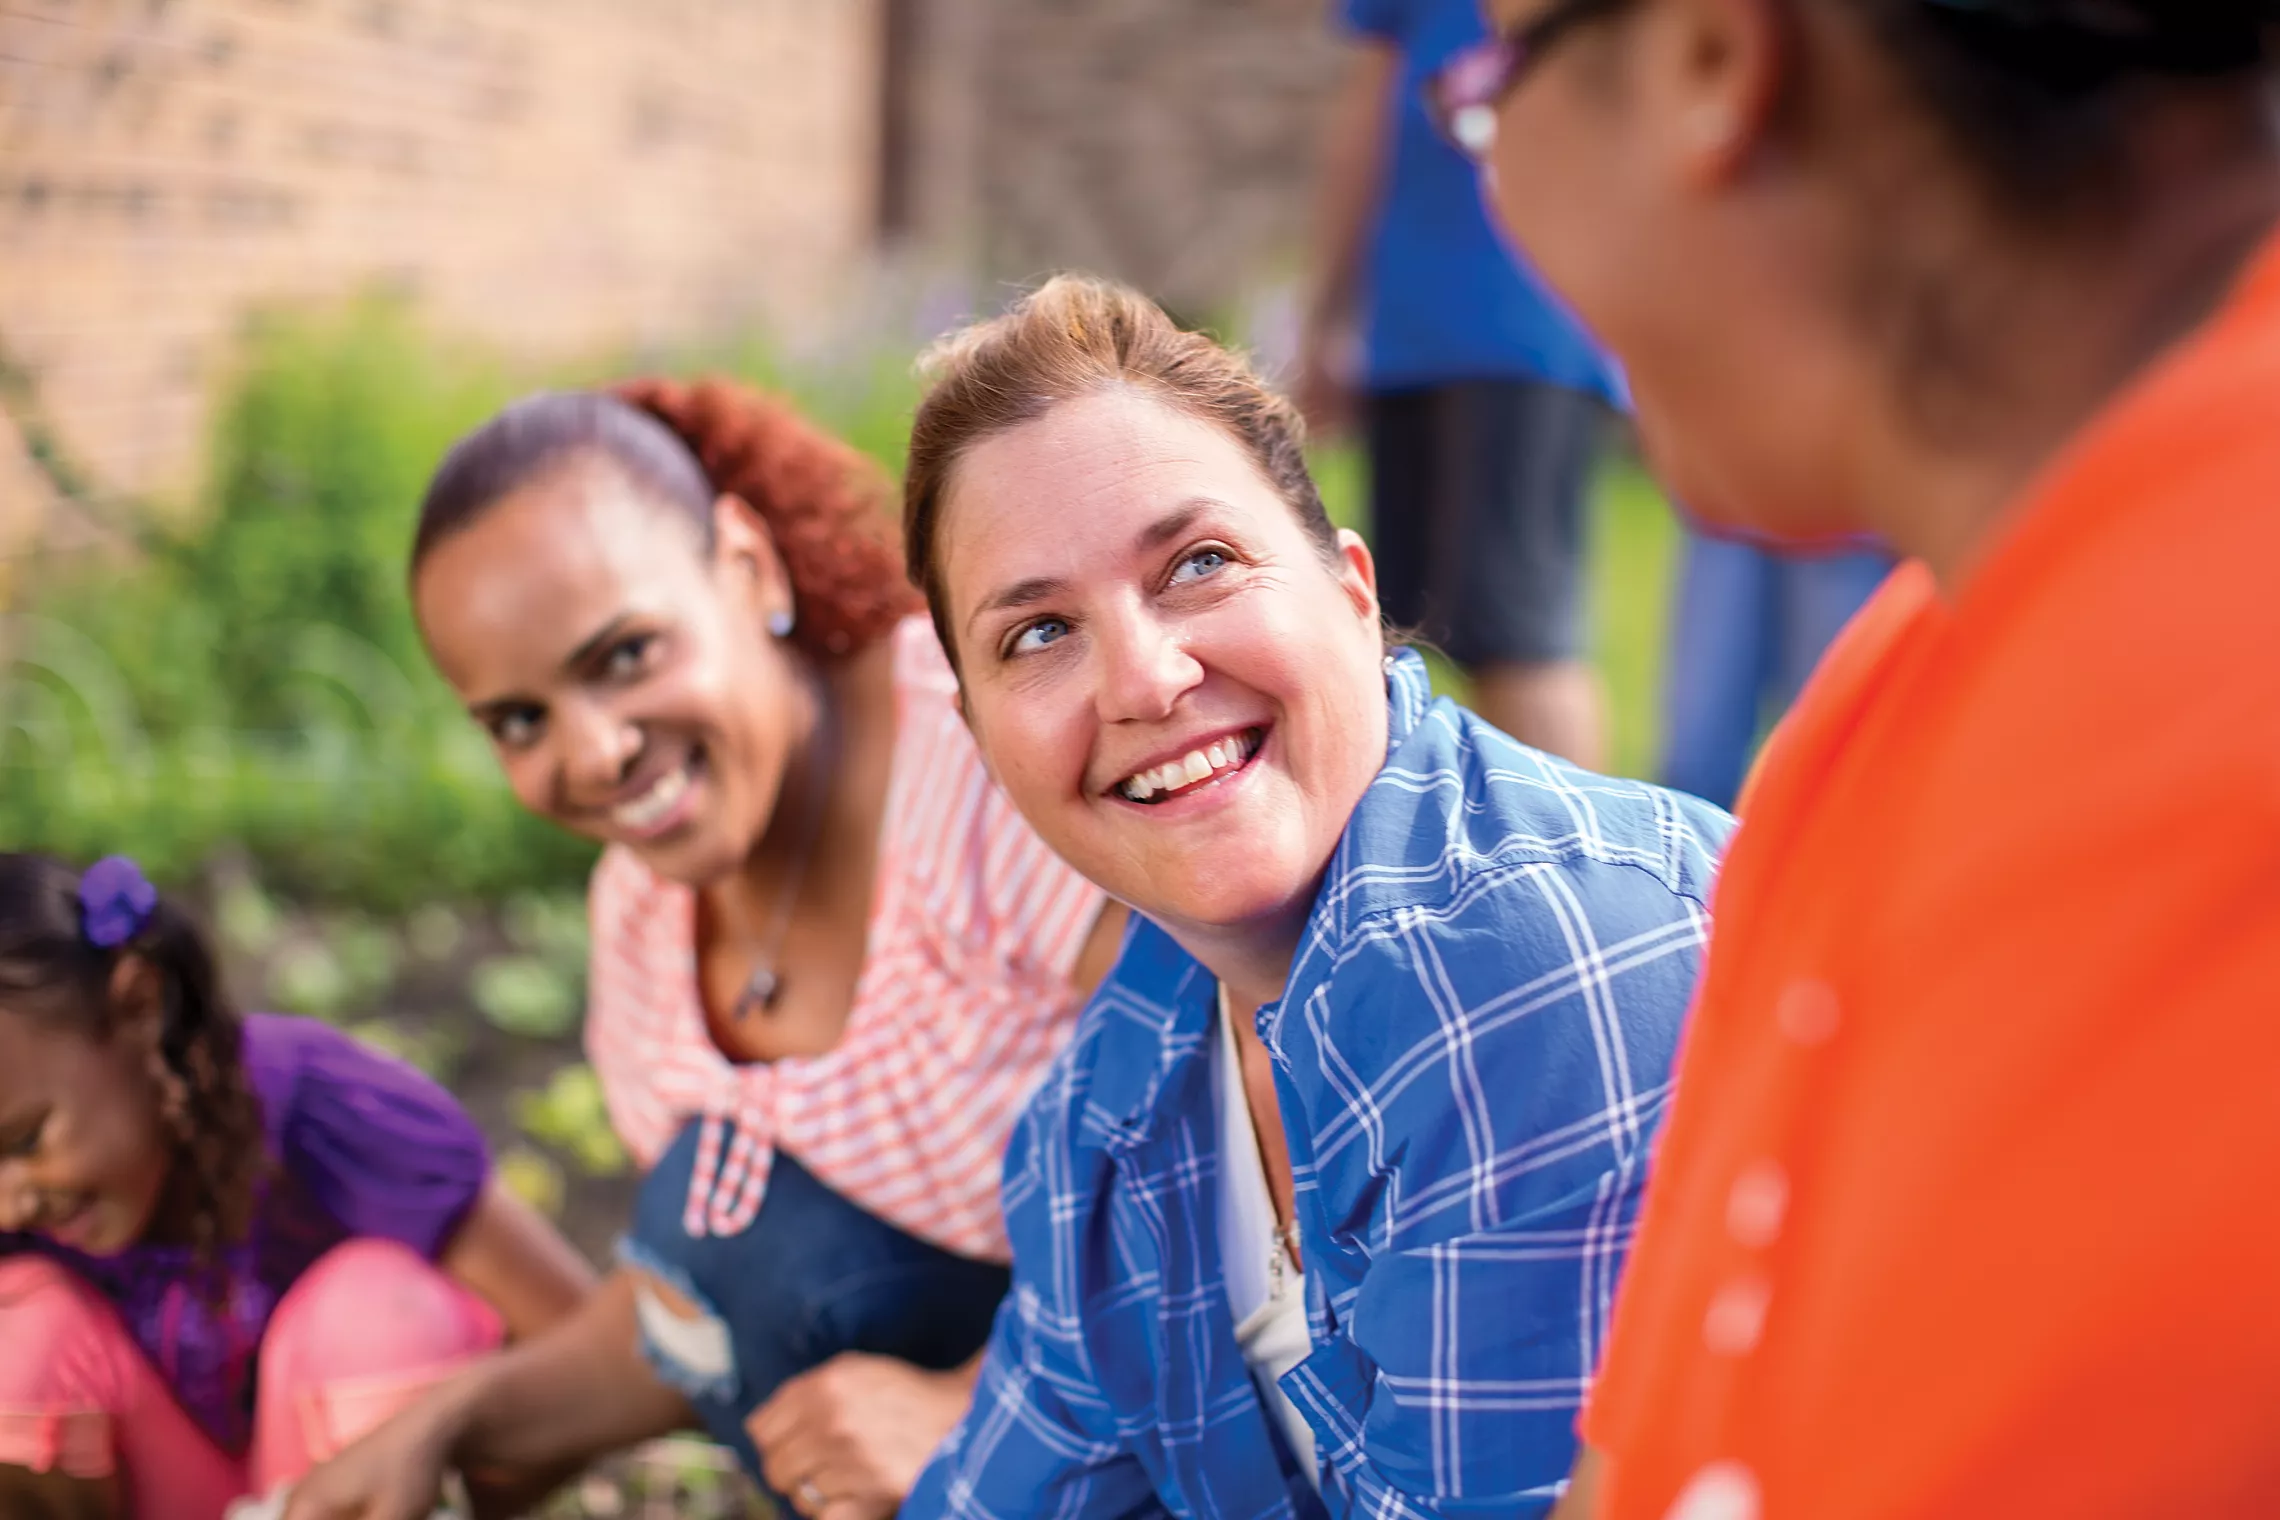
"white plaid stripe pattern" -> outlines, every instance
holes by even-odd
[[[1422,662],[1405,653],[1389,664],[1392,750],[1342,838],[1281,1003],[1261,1011],[1294,1161],[1314,1352],[1283,1383],[1318,1435],[1321,1497],[1272,1433],[1235,1343],[1215,1238],[1216,1145],[1209,1058],[1214,981],[1166,935],[1143,922],[1013,1138],[1004,1196],[1016,1268],[971,1413],[922,1478],[905,1517],[1103,1516],[1152,1511],[1198,1516],[1543,1514],[1574,1458],[1573,1420],[1601,1345],[1708,928],[1708,890],[1731,819],[1688,797],[1586,774],[1522,747],[1447,703],[1431,704]]]
[[[895,630],[896,732],[867,953],[841,1045],[820,1056],[738,1066],[724,1058],[709,1035],[697,982],[694,893],[654,875],[627,851],[605,851],[590,885],[591,969],[586,1043],[616,1129],[642,1165],[651,1165],[689,1119],[705,1119],[681,1222],[692,1236],[735,1236],[759,1214],[778,1144],[834,1190],[912,1235],[963,1255],[1003,1261],[1007,1251],[997,1192],[1005,1136],[1073,1025],[1079,1002],[1067,979],[1104,899],[1038,840],[989,778],[956,708],[956,684],[927,620],[919,616]]]

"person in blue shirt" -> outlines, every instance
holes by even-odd
[[[1324,166],[1315,269],[1306,305],[1298,382],[1300,401],[1318,433],[1357,421],[1369,452],[1372,531],[1381,600],[1394,625],[1422,632],[1469,673],[1473,707],[1508,733],[1588,767],[1603,763],[1606,734],[1599,683],[1584,657],[1584,499],[1622,387],[1617,369],[1490,223],[1474,166],[1432,126],[1422,85],[1453,54],[1485,37],[1478,0],[1339,0],[1355,53]]]
[[[915,1484],[903,1517],[1542,1515],[1556,1499],[1575,1452],[1574,1420],[1603,1338],[1705,938],[1714,861],[1731,821],[1709,805],[1643,784],[1606,780],[1529,749],[1430,691],[1419,657],[1387,647],[1368,547],[1330,524],[1303,460],[1299,418],[1236,357],[1122,286],[1066,276],[943,346],[914,425],[905,487],[906,552],[959,677],[962,709],[997,782],[1048,846],[1137,913],[1119,958],[1018,1127],[1008,1153],[1004,1203],[1015,1263],[969,1413]]]
[[[1657,775],[1663,784],[1730,808],[1739,794],[1762,736],[1794,702],[1827,648],[1889,575],[1895,563],[1889,554],[1868,545],[1798,551],[1719,536],[1688,523],[1673,607],[1663,687],[1663,748]]]

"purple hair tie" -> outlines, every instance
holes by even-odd
[[[112,950],[132,940],[147,923],[158,902],[158,891],[144,876],[134,861],[126,856],[115,855],[99,860],[84,872],[77,891],[83,915],[83,935],[91,945]]]

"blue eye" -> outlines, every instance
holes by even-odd
[[[1213,574],[1229,564],[1229,557],[1225,551],[1214,548],[1200,550],[1186,557],[1175,569],[1171,582],[1176,585],[1185,580],[1197,580]],[[1188,575],[1191,568],[1197,572],[1192,576]]]
[[[1070,629],[1064,620],[1056,618],[1045,618],[1029,624],[1016,635],[1009,646],[1009,653],[1018,654],[1043,648],[1066,636]]]

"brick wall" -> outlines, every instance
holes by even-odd
[[[0,359],[29,377],[55,435],[113,491],[178,493],[194,472],[213,378],[242,314],[255,302],[339,293],[376,279],[414,291],[441,324],[541,354],[688,337],[756,317],[790,320],[817,308],[874,237],[880,0],[11,0],[0,12]],[[9,429],[0,429],[0,541],[37,512]]]
[[[1323,112],[1339,71],[1328,0],[9,0],[0,7],[0,383],[0,413],[28,377],[50,434],[110,492],[180,496],[194,478],[213,384],[252,305],[340,293],[376,280],[415,292],[439,325],[540,354],[684,339],[759,319],[783,327],[831,309],[874,245],[882,211],[922,265],[1015,282],[1061,266],[1115,272],[1194,312],[1219,306],[1265,274],[1293,269],[1303,242]],[[45,510],[11,428],[0,425],[0,557]]]

